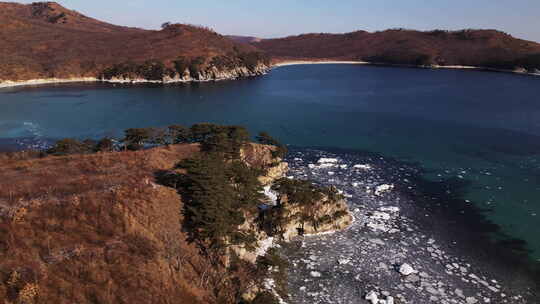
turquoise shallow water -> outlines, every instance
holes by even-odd
[[[267,76],[246,80],[172,86],[141,86],[77,85],[0,90],[0,139],[30,138],[34,140],[70,137],[98,137],[121,134],[121,130],[132,127],[164,126],[175,123],[187,125],[203,121],[216,123],[245,125],[253,132],[268,131],[286,143],[298,146],[320,146],[371,151],[399,159],[417,163],[428,170],[427,177],[433,180],[453,177],[471,182],[463,198],[485,209],[488,218],[500,225],[507,234],[527,241],[535,259],[540,259],[540,78],[497,73],[444,70],[409,69],[350,65],[310,65],[277,68]]]

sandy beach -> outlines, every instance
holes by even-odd
[[[57,78],[41,79],[37,79],[21,81],[9,81],[0,82],[0,88],[8,88],[22,86],[44,85],[51,84],[73,83],[88,82],[96,82],[100,80],[94,77],[79,77],[77,78]]]
[[[395,64],[383,63],[360,61],[347,61],[325,60],[293,60],[289,61],[284,61],[273,64],[273,68],[277,68],[286,66],[303,65],[328,64],[346,64],[369,65],[377,66],[400,67],[414,68],[437,69],[449,69],[468,70],[487,71],[518,74],[523,75],[540,76],[540,72],[534,73],[528,72],[523,69],[510,70],[490,68],[484,67],[470,66],[458,65],[437,65],[423,66],[404,64]]]
[[[303,60],[299,60],[297,61],[287,61],[279,62],[273,65],[273,67],[293,66],[294,65],[303,65],[324,64],[370,64],[372,63],[361,61],[330,61],[332,60],[326,61],[321,61],[313,60],[315,61]]]

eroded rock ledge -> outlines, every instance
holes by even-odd
[[[256,264],[259,257],[265,255],[269,248],[276,246],[280,242],[287,242],[299,237],[319,234],[336,232],[347,228],[353,223],[354,219],[345,199],[336,188],[313,188],[313,191],[320,191],[320,195],[315,197],[314,201],[308,204],[297,203],[298,198],[293,194],[286,193],[295,184],[299,187],[312,184],[306,182],[291,180],[286,177],[288,170],[288,164],[280,159],[271,157],[271,151],[273,147],[261,145],[251,145],[242,150],[241,157],[245,162],[253,166],[265,168],[265,174],[259,178],[265,187],[265,193],[268,199],[266,203],[259,206],[259,213],[254,215],[246,215],[246,221],[240,228],[246,231],[255,231],[256,241],[255,250],[251,250],[241,245],[230,247],[230,255],[234,255],[245,261]],[[263,290],[272,289],[266,284],[260,286],[256,284],[242,296],[248,301],[253,300],[256,294]],[[275,291],[270,291],[277,295]],[[298,192],[303,191],[294,189]]]
[[[121,77],[101,78],[99,81],[113,83],[124,83],[128,84],[145,83],[171,84],[174,83],[203,82],[226,80],[234,80],[236,79],[252,77],[264,75],[270,70],[270,67],[264,64],[260,64],[251,69],[245,66],[239,66],[234,68],[223,70],[213,66],[199,72],[195,74],[186,69],[183,73],[176,73],[173,75],[167,75],[160,79],[151,79],[127,77]]]

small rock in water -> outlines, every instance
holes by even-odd
[[[416,272],[412,266],[408,264],[404,263],[406,264],[401,265],[399,269],[400,274],[404,275],[405,276],[412,275],[410,274],[416,273]]]

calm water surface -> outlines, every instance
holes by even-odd
[[[418,164],[428,170],[427,177],[433,180],[453,178],[471,182],[462,198],[485,209],[488,218],[500,225],[505,233],[527,241],[534,259],[540,259],[540,78],[495,73],[446,70],[407,69],[348,65],[310,65],[278,68],[266,76],[247,80],[172,86],[143,86],[79,85],[0,90],[0,139],[9,140],[28,138],[34,141],[71,137],[85,138],[89,137],[120,136],[121,130],[132,127],[164,126],[178,123],[188,125],[199,122],[245,125],[253,132],[268,131],[286,143],[298,146],[315,146],[370,151]]]

